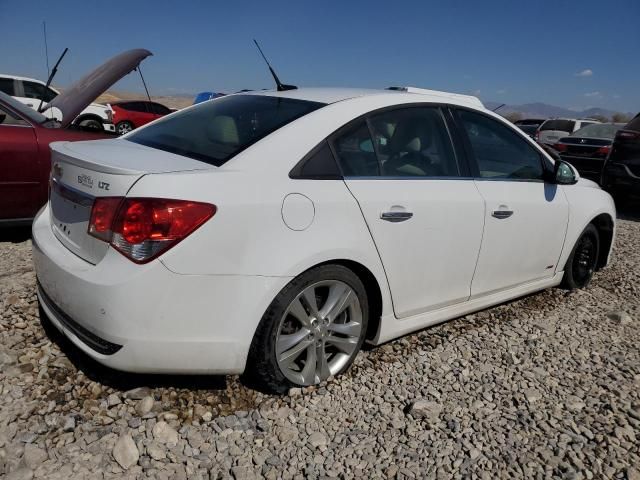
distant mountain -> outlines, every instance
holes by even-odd
[[[519,105],[506,105],[497,111],[503,115],[515,112],[520,113],[523,117],[538,118],[564,117],[573,118],[584,118],[591,117],[595,115],[601,115],[609,118],[615,113],[620,113],[615,111],[599,108],[592,108],[580,111],[572,110],[539,102],[531,103]],[[497,102],[483,102],[488,109],[494,109],[501,104]],[[624,112],[628,117],[633,117],[636,113]]]

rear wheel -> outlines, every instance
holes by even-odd
[[[132,123],[128,121],[123,121],[116,124],[116,131],[118,135],[123,135],[130,132],[134,129],[134,127]]]
[[[292,386],[304,386],[317,384],[348,369],[354,360],[364,341],[369,313],[366,292],[361,281],[351,270],[339,265],[324,265],[305,272],[288,284],[276,297],[265,313],[256,332],[250,351],[245,376],[258,386],[270,391],[282,393]]]
[[[589,224],[582,233],[575,245],[566,263],[562,286],[571,290],[579,288],[583,288],[587,286],[591,280],[597,264],[600,243],[598,231],[593,224]]]

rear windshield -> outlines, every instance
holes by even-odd
[[[170,116],[131,134],[127,139],[132,142],[199,160],[215,166],[220,166],[244,149],[285,125],[325,105],[321,103],[270,96],[244,94],[228,96],[206,102]]]
[[[544,123],[540,126],[540,131],[551,130],[563,131],[568,132],[572,132],[574,127],[575,122],[571,120],[549,120]]]
[[[569,136],[574,137],[583,137],[596,138],[613,139],[616,133],[621,127],[620,125],[612,124],[590,124],[586,126],[581,128]]]

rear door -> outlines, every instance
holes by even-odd
[[[438,106],[420,106],[388,110],[357,121],[339,132],[332,140],[333,149],[340,163],[346,184],[358,202],[381,258],[390,285],[395,315],[400,318],[468,300],[471,282],[481,242],[484,212],[483,201],[472,180],[463,178],[464,166],[459,164],[442,112]]]
[[[40,184],[37,140],[34,128],[26,121],[0,106],[0,220],[27,218],[33,217],[39,205],[39,192]]]
[[[457,108],[456,115],[460,129],[465,134],[468,155],[472,160],[472,168],[476,185],[486,204],[483,241],[471,289],[472,297],[482,296],[555,275],[564,240],[569,216],[568,203],[560,186],[544,183],[543,161],[548,161],[514,129],[497,120],[479,112]]]

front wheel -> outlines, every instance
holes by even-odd
[[[252,342],[245,374],[253,383],[269,391],[283,393],[293,386],[305,386],[317,384],[348,369],[353,362],[364,341],[369,316],[367,295],[364,286],[358,277],[348,268],[338,265],[324,265],[305,272],[288,284],[275,298],[263,316]]]
[[[586,287],[591,280],[597,265],[597,261],[599,254],[599,235],[597,230],[593,224],[589,224],[582,233],[575,245],[566,263],[562,286],[570,290]]]
[[[96,130],[100,130],[104,129],[102,124],[99,120],[92,118],[87,118],[80,120],[81,121],[77,124],[80,126],[87,129]]]

